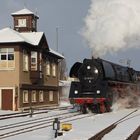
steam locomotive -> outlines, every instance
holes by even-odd
[[[109,112],[111,111],[111,107],[114,101],[118,99],[119,98],[125,98],[129,93],[134,95],[136,95],[131,97],[133,97],[135,101],[137,101],[137,97],[140,97],[140,72],[135,70],[132,68],[124,66],[119,65],[99,58],[93,58],[91,59],[85,59],[84,58],[83,63],[77,62],[71,67],[70,73],[69,75],[75,79],[71,84],[69,96],[70,101],[72,104],[76,104],[80,106],[80,110],[84,113],[87,113],[88,110],[98,113]]]

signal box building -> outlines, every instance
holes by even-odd
[[[24,9],[17,12],[12,13],[14,24],[14,29],[9,28],[5,28],[0,31],[0,109],[5,110],[14,110],[27,109],[31,107],[42,107],[50,105],[59,105],[58,80],[58,76],[59,72],[58,65],[60,59],[63,59],[63,56],[49,48],[45,34],[42,32],[37,32],[37,20],[40,18],[28,9]]]

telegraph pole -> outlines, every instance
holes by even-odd
[[[58,29],[60,28],[56,27],[56,50],[58,53]]]
[[[118,61],[122,64],[124,64],[129,67],[131,66],[131,59],[121,59]]]

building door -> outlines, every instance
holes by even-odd
[[[11,89],[2,89],[2,110],[13,110],[13,90]]]

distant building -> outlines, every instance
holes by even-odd
[[[70,89],[71,81],[67,79],[68,80],[59,80],[59,90],[60,96],[59,94],[60,98],[60,101],[63,102],[68,102],[69,104],[69,95]]]
[[[42,32],[37,32],[37,21],[40,17],[29,10],[25,8],[25,9],[19,11],[12,14],[14,23],[14,29],[9,28],[5,28],[0,31],[0,109],[5,110],[14,110],[27,109],[31,107],[41,107],[51,105],[58,105],[59,103],[58,81],[59,81],[58,75],[59,71],[58,67],[59,59],[65,58],[60,54],[56,52],[49,48],[45,34]]]

